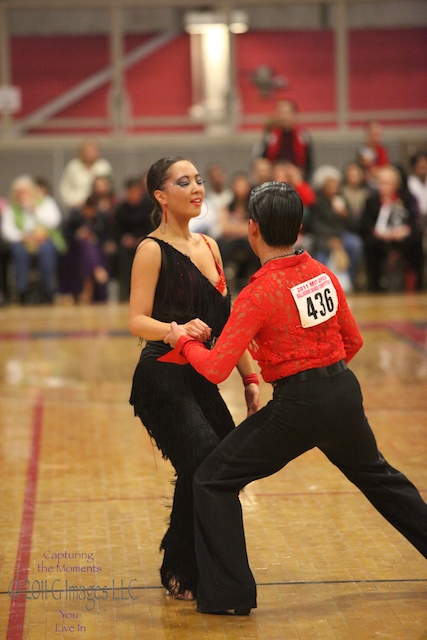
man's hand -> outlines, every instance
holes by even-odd
[[[254,383],[245,386],[245,398],[248,410],[247,415],[248,417],[258,411],[259,401],[259,385]]]
[[[183,325],[179,325],[175,322],[172,322],[170,326],[170,332],[165,336],[164,341],[166,344],[170,344],[174,349],[180,337],[184,335],[187,335],[200,341],[200,342],[204,342],[210,338],[211,332],[211,328],[205,323],[199,319],[194,319]]]

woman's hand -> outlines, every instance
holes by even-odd
[[[248,411],[247,414],[248,417],[258,411],[259,401],[259,385],[254,383],[245,386],[245,398]]]
[[[165,336],[164,341],[166,344],[170,344],[174,349],[180,337],[184,335],[187,335],[200,341],[204,342],[210,338],[211,332],[211,328],[205,323],[199,319],[194,319],[180,326],[176,322],[172,322],[170,326],[171,331]]]
[[[184,328],[187,335],[200,341],[204,342],[210,338],[211,334],[211,328],[204,322],[200,319],[196,318],[180,326]]]

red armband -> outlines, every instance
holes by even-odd
[[[259,378],[257,374],[253,373],[242,377],[242,381],[245,387],[253,383],[259,385]]]

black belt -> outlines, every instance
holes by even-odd
[[[282,378],[271,383],[274,388],[282,384],[289,383],[310,381],[315,379],[331,377],[346,370],[347,366],[345,360],[340,361],[327,367],[316,368],[305,370],[289,376]]]

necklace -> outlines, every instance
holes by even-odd
[[[272,260],[278,259],[280,258],[292,256],[297,254],[297,251],[293,251],[293,252],[285,254],[278,255],[270,258],[266,260],[263,264],[263,266],[268,262]]]

